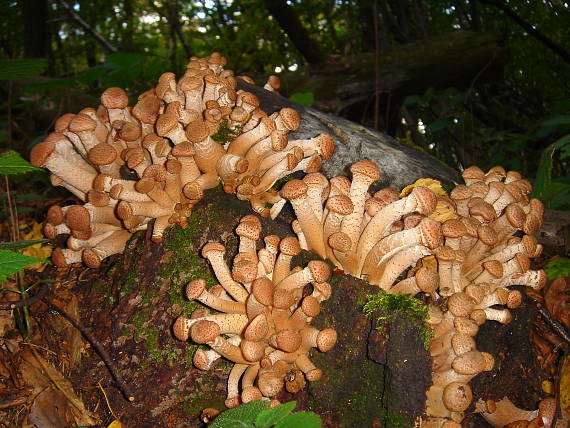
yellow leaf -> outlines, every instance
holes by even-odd
[[[432,255],[425,257],[421,259],[422,265],[423,266],[432,271],[436,271],[438,270],[438,266],[436,257]]]
[[[455,210],[453,203],[447,196],[438,196],[438,201],[434,212],[429,215],[429,219],[430,218],[442,223],[450,219],[455,219],[459,217]]]
[[[548,380],[544,380],[541,384],[541,388],[543,391],[544,392],[548,394],[552,394],[553,388],[553,382]]]
[[[115,420],[109,424],[107,428],[121,428],[123,427],[122,423],[118,420]]]
[[[566,412],[570,412],[570,357],[566,356],[564,360],[562,369],[561,373],[560,384],[560,398],[559,396],[561,406]]]
[[[39,243],[28,247],[22,250],[22,254],[26,256],[44,259],[48,259],[51,255],[52,251],[52,247],[48,244],[43,244]],[[23,237],[24,240],[32,240],[41,239],[44,237],[42,231],[42,225],[34,221],[31,230],[26,234]],[[35,263],[37,264],[30,265],[28,269],[33,269],[41,271],[45,268],[46,264],[44,263]]]
[[[436,195],[443,196],[447,196],[447,192],[443,188],[441,182],[437,180],[429,178],[422,178],[417,180],[412,184],[405,187],[400,193],[400,197],[405,197],[411,192],[414,187],[422,186],[427,188],[433,191]]]

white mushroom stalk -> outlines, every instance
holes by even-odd
[[[288,133],[299,128],[301,116],[292,108],[284,108],[270,116],[261,110],[256,96],[246,91],[236,91],[237,82],[231,70],[225,70],[226,58],[215,52],[205,58],[191,57],[186,73],[177,80],[173,72],[161,75],[156,86],[140,95],[133,107],[129,106],[129,98],[125,90],[117,87],[106,89],[101,96],[101,104],[98,109],[83,109],[77,114],[66,113],[55,122],[55,132],[33,148],[30,157],[33,165],[51,170],[53,184],[65,187],[79,199],[101,209],[114,209],[114,220],[102,222],[94,219],[81,231],[76,231],[67,224],[59,225],[47,222],[44,228],[52,237],[71,231],[84,241],[80,250],[61,252],[69,257],[58,257],[59,264],[64,265],[80,260],[76,251],[90,250],[98,240],[96,231],[99,224],[116,224],[128,233],[152,227],[152,241],[161,242],[167,228],[173,224],[185,225],[194,205],[204,197],[204,192],[222,182],[224,190],[250,202],[255,212],[265,217],[276,216],[284,203],[272,187],[275,181],[295,171],[316,172],[336,148],[331,136],[323,134],[307,140],[289,140]],[[111,251],[96,251],[99,258],[123,251],[118,244],[131,236],[122,233]],[[279,88],[279,78],[272,76],[267,87],[271,92]],[[272,168],[261,168],[269,163]]]
[[[391,294],[407,294],[413,296],[420,293],[446,298],[448,311],[430,323],[434,336],[430,348],[433,364],[433,384],[427,392],[426,414],[428,418],[419,425],[426,427],[458,426],[473,398],[468,382],[480,372],[492,369],[494,358],[489,354],[477,351],[474,337],[482,323],[490,321],[506,324],[512,320],[510,310],[521,305],[522,293],[507,288],[516,284],[538,289],[544,286],[546,277],[543,271],[530,270],[530,258],[538,256],[541,248],[534,237],[542,222],[543,207],[540,201],[526,197],[531,189],[529,183],[516,174],[496,167],[486,173],[474,166],[463,173],[466,184],[457,186],[449,195],[439,186],[423,187],[421,183],[408,187],[399,195],[392,189],[383,189],[370,196],[365,191],[380,174],[372,161],[359,161],[351,168],[353,181],[338,176],[329,180],[329,188],[319,188],[319,194],[323,195],[320,207],[315,208],[315,198],[309,199],[306,183],[317,180],[293,180],[286,183],[279,194],[291,202],[297,216],[297,235],[306,238],[306,248],[329,260],[347,273],[366,280]],[[306,270],[294,275],[305,278]]]
[[[220,356],[236,363],[229,376],[226,404],[229,408],[256,399],[273,399],[284,387],[290,392],[296,392],[306,383],[318,380],[324,373],[310,361],[310,352],[314,348],[321,352],[329,351],[336,343],[337,335],[335,330],[328,328],[319,330],[311,326],[311,321],[320,311],[320,303],[330,297],[330,285],[326,282],[330,276],[329,266],[323,261],[311,261],[305,269],[291,269],[291,256],[298,253],[298,243],[292,242],[296,238],[288,237],[281,240],[276,235],[266,236],[264,249],[255,250],[261,231],[258,217],[248,215],[241,219],[236,230],[240,237],[240,245],[231,270],[224,260],[225,247],[219,243],[207,243],[201,251],[211,264],[217,279],[231,297],[221,297],[205,288],[206,282],[202,279],[193,280],[187,286],[187,297],[221,313],[214,315],[203,314],[200,308],[195,316],[177,318],[173,328],[174,334],[179,339],[208,345],[211,349],[207,351],[200,350],[194,357],[195,366],[202,370],[208,370]],[[313,283],[314,294],[303,297],[302,288],[309,283]],[[242,261],[254,260],[254,275],[246,272],[250,265]],[[250,284],[238,282],[245,276]],[[291,382],[289,378],[301,376],[296,382]],[[230,335],[230,339],[224,339],[222,335]],[[265,258],[264,252],[272,256]]]

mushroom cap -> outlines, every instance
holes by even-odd
[[[257,260],[254,260],[249,253],[238,253],[234,259],[233,263],[232,272],[232,276],[235,281],[243,283],[249,283],[253,282],[256,278],[258,270],[258,264]]]
[[[451,191],[450,196],[451,199],[457,201],[464,200],[468,199],[472,197],[473,193],[467,186],[463,184],[459,184]]]
[[[524,225],[526,219],[526,215],[519,203],[514,202],[506,206],[503,212],[510,224],[514,227],[518,229],[522,229]]]
[[[190,331],[190,335],[192,339],[195,343],[202,344],[207,343],[212,341],[221,334],[221,330],[217,323],[212,321],[204,320],[198,320],[191,326]]]
[[[208,358],[206,351],[202,349],[198,348],[194,354],[193,358],[193,362],[194,366],[200,370],[206,371],[210,369],[211,367],[211,362]]]
[[[464,236],[467,232],[467,228],[461,220],[457,219],[449,219],[443,223],[442,228],[442,232],[445,238],[458,238]]]
[[[247,326],[244,331],[243,336],[245,340],[254,341],[258,341],[263,339],[267,334],[269,330],[269,325],[267,321],[267,318],[264,313],[260,313],[251,320]]]
[[[260,222],[250,221],[241,221],[236,228],[236,233],[241,237],[256,241],[259,239],[262,228]]]
[[[286,146],[288,142],[288,135],[287,131],[285,131],[276,129],[272,131],[270,136],[271,140],[271,146],[274,151],[279,151],[283,150]]]
[[[91,229],[91,219],[89,211],[84,206],[80,205],[73,205],[69,207],[65,213],[65,221],[69,228],[73,230],[83,231],[87,231]]]
[[[451,313],[456,316],[463,317],[468,317],[472,311],[476,301],[465,293],[459,292],[453,294],[449,297],[447,302],[448,308]]]
[[[329,180],[329,182],[331,186],[331,188],[335,188],[341,193],[347,195],[349,194],[351,182],[350,181],[347,176],[335,176]]]
[[[107,143],[99,143],[90,149],[88,153],[88,157],[89,161],[95,165],[106,165],[110,164],[116,160],[118,154],[115,148],[111,145]]]
[[[169,113],[162,113],[158,118],[155,125],[158,136],[165,136],[179,124],[178,119],[175,114]]]
[[[428,268],[423,266],[416,271],[415,275],[416,283],[418,287],[422,292],[427,293],[431,293],[437,290],[437,288],[439,285],[439,276],[437,271]]]
[[[273,294],[273,306],[278,309],[286,309],[293,305],[296,300],[294,295],[291,291],[282,289],[276,289]]]
[[[473,320],[469,318],[465,317],[455,317],[453,321],[454,325],[458,332],[471,336],[475,336],[478,332],[479,328],[478,324]]]
[[[451,340],[451,344],[456,355],[461,355],[465,353],[473,350],[477,347],[473,336],[463,333],[458,332],[452,336]]]
[[[58,118],[54,124],[54,128],[57,133],[63,132],[68,129],[69,124],[75,115],[72,113],[66,113]]]
[[[180,340],[184,341],[188,340],[189,336],[190,329],[188,321],[190,321],[183,317],[178,317],[173,326],[173,333],[176,338]]]
[[[122,88],[116,87],[112,87],[107,89],[102,93],[101,98],[101,103],[108,109],[122,109],[128,107],[128,96],[126,92]]]
[[[272,281],[268,278],[264,276],[260,278],[255,279],[252,284],[252,293],[257,301],[265,306],[269,306],[273,304],[274,285]]]
[[[51,258],[54,264],[58,267],[67,267],[67,263],[64,252],[61,248],[55,248],[52,253]]]
[[[330,267],[326,262],[317,260],[310,260],[307,265],[312,276],[314,282],[322,283],[328,280],[330,276]]]
[[[93,206],[100,207],[104,207],[109,205],[110,199],[109,195],[103,192],[96,191],[94,190],[90,190],[87,194],[87,202],[91,203]]]
[[[413,187],[411,194],[413,194],[416,199],[417,203],[417,210],[420,214],[427,215],[431,214],[435,210],[437,203],[437,197],[434,192],[427,188],[421,186]]]
[[[283,389],[284,383],[284,377],[272,372],[268,372],[266,373],[261,373],[258,378],[258,387],[264,397],[273,397],[279,393]]]
[[[92,118],[85,114],[79,114],[75,115],[69,123],[69,130],[74,133],[88,131],[92,131],[96,129],[97,123]]]
[[[255,386],[249,386],[245,388],[244,388],[241,393],[241,399],[243,403],[246,403],[257,400],[261,400],[263,397],[259,389]]]
[[[351,199],[347,196],[343,194],[333,196],[327,199],[326,204],[326,208],[333,212],[343,215],[348,215],[352,213],[354,209],[354,206]]]
[[[440,246],[443,241],[442,229],[440,223],[430,218],[426,217],[421,220],[419,225],[422,237],[425,244],[428,248],[433,249]]]
[[[322,376],[323,373],[321,369],[315,368],[316,369],[309,370],[305,375],[306,379],[311,382],[319,380]]]
[[[287,236],[280,241],[279,246],[279,251],[284,254],[288,256],[295,256],[301,253],[301,248],[297,237]]]
[[[313,317],[317,316],[320,312],[321,308],[318,299],[314,297],[309,295],[304,298],[301,304],[302,312],[308,317]]]
[[[489,222],[495,219],[497,216],[496,212],[492,205],[484,201],[480,201],[469,208],[470,214],[474,216],[478,216],[482,217],[485,222]]]
[[[293,131],[297,130],[300,125],[300,117],[299,113],[295,110],[291,108],[286,107],[279,110],[279,116],[282,120],[283,124],[288,130]]]
[[[195,90],[199,88],[203,85],[203,81],[201,78],[190,76],[183,76],[179,81],[179,87],[183,92]]]
[[[50,223],[54,225],[58,225],[62,223],[63,222],[65,218],[65,214],[63,210],[60,206],[56,205],[53,205],[49,207],[49,208],[46,215],[46,222]]]
[[[479,167],[475,166],[471,166],[463,171],[462,176],[465,180],[480,180],[484,179],[485,175],[485,173]]]
[[[82,259],[85,265],[91,268],[96,268],[100,267],[101,263],[101,258],[96,252],[91,249],[85,249],[82,254]]]
[[[30,153],[30,161],[34,166],[39,167],[44,167],[48,159],[51,155],[55,149],[55,143],[47,141],[43,141],[35,145],[32,149]]]
[[[452,363],[452,368],[459,374],[470,375],[474,375],[489,369],[487,369],[489,363],[486,357],[479,351],[473,350],[460,355],[455,358]]]
[[[146,124],[154,124],[157,119],[160,107],[160,102],[159,98],[153,95],[149,95],[138,101],[133,108],[132,111],[133,116],[142,122]]]
[[[186,289],[186,295],[189,300],[194,300],[200,297],[204,293],[206,285],[206,281],[200,278],[200,279],[193,280],[188,283]]]
[[[372,161],[368,160],[361,160],[351,165],[350,170],[353,176],[358,175],[365,177],[368,181],[373,182],[380,178],[380,172],[378,167],[376,163]]]
[[[489,246],[495,245],[496,242],[498,238],[497,233],[490,226],[484,225],[480,225],[477,229],[477,234],[480,241]]]
[[[203,257],[208,258],[208,254],[216,252],[220,253],[225,254],[226,250],[225,246],[218,242],[210,242],[206,244],[202,248],[201,252]]]
[[[463,412],[468,408],[473,398],[472,391],[468,384],[461,382],[453,382],[445,386],[443,393],[443,401],[446,408],[453,412]]]
[[[240,346],[243,357],[248,361],[252,362],[259,361],[265,356],[265,352],[266,344],[265,342],[252,341],[243,339],[240,343]]]
[[[275,339],[277,344],[278,348],[288,353],[294,352],[298,350],[301,344],[302,340],[301,335],[297,331],[285,329],[278,332]]]
[[[200,119],[189,122],[185,129],[186,136],[190,142],[197,143],[203,141],[209,136],[210,131],[208,125],[203,120]]]
[[[286,182],[279,193],[281,197],[288,200],[292,200],[297,199],[303,197],[307,194],[308,187],[306,183],[301,180],[297,179],[293,179],[293,180]]]
[[[317,338],[317,348],[322,352],[326,352],[330,350],[336,343],[338,335],[335,329],[329,328],[325,328],[318,333]]]
[[[318,146],[320,150],[321,155],[324,160],[328,159],[335,153],[336,147],[333,137],[328,134],[323,133],[318,135],[315,139],[315,142]]]
[[[497,278],[501,278],[503,275],[503,264],[496,260],[491,260],[484,262],[482,265],[484,269],[490,273],[493,277]]]
[[[345,233],[341,232],[335,232],[329,236],[328,241],[328,245],[335,250],[339,251],[342,253],[346,252],[350,249],[352,245],[352,241],[349,236]]]

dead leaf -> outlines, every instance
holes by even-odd
[[[70,367],[76,366],[80,360],[82,352],[85,347],[80,331],[75,328],[66,320],[58,314],[50,314],[46,320],[51,328],[63,337],[63,347],[68,357]],[[61,291],[59,297],[59,305],[70,315],[75,319],[79,319],[78,300],[76,295],[68,291]]]
[[[42,428],[58,428],[66,426],[73,426],[74,418],[69,408],[69,404],[64,395],[59,391],[52,387],[47,387],[44,391],[37,395],[33,403],[28,417],[30,423]]]
[[[455,207],[452,201],[446,196],[438,196],[438,201],[434,212],[429,215],[429,219],[430,218],[439,222],[442,223],[450,219],[456,219],[459,217],[455,210]]]
[[[417,180],[414,183],[404,187],[400,193],[400,197],[404,197],[411,193],[412,189],[419,186],[428,188],[433,191],[436,195],[441,196],[448,196],[447,192],[444,190],[440,181],[430,178],[422,178]]]
[[[560,394],[559,398],[561,407],[566,413],[570,413],[570,357],[568,356],[564,358],[563,366],[561,371],[560,386]]]
[[[123,427],[122,423],[118,420],[114,420],[113,422],[106,427],[109,428],[123,428]]]
[[[22,250],[22,254],[26,256],[38,258],[43,259],[47,259],[51,256],[52,250],[51,245],[47,244],[38,243],[28,247]],[[31,229],[28,233],[23,236],[23,240],[33,240],[45,238],[42,232],[42,225],[34,221]],[[43,271],[47,265],[46,263],[34,263],[36,264],[29,265],[27,269],[31,269],[39,271]]]
[[[65,397],[68,411],[73,417],[74,425],[84,425],[89,426],[98,424],[97,417],[87,410],[79,397],[74,392],[71,383],[61,375],[62,374],[36,352],[28,348],[21,352],[22,361],[19,368],[23,379],[25,383],[35,388],[31,395],[36,397],[48,387],[56,389]]]

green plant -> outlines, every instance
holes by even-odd
[[[314,101],[314,93],[310,92],[299,92],[292,94],[289,98],[290,100],[302,105],[309,107],[311,107]]]
[[[548,262],[544,268],[547,274],[549,280],[553,280],[560,277],[565,277],[570,276],[570,258],[564,257],[558,257],[552,259]]]
[[[295,401],[283,404],[269,409],[269,402],[259,400],[243,404],[220,414],[209,427],[214,428],[313,428],[317,428],[321,427],[320,419],[315,413],[309,412],[292,412],[296,405]]]
[[[367,296],[367,301],[363,307],[364,314],[369,317],[376,316],[377,330],[383,330],[390,322],[405,318],[410,319],[414,326],[418,331],[423,341],[425,349],[428,349],[433,334],[429,328],[427,328],[425,322],[428,316],[428,306],[419,300],[407,295],[395,294],[389,294],[382,290],[377,293]]]

